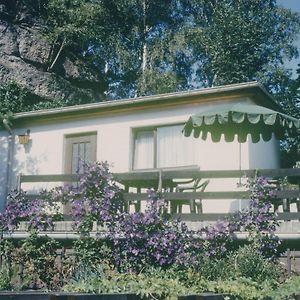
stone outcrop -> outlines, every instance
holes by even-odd
[[[30,7],[30,1],[10,0],[0,0],[0,82],[9,82],[14,81],[26,88],[34,95],[41,99],[50,100],[63,100],[70,103],[81,103],[101,101],[103,98],[103,93],[105,89],[105,85],[99,71],[93,66],[84,61],[69,50],[65,48],[61,53],[54,67],[49,70],[53,60],[52,49],[43,33],[44,26],[43,21],[36,18],[35,13],[35,6],[38,0],[32,0],[32,4]]]

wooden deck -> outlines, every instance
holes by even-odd
[[[124,187],[124,199],[129,203],[140,203],[146,199],[148,195],[146,191],[146,187],[153,188],[160,191],[162,197],[171,205],[179,200],[201,199],[210,200],[238,199],[242,201],[249,199],[250,192],[246,190],[239,191],[235,190],[229,191],[190,191],[178,192],[170,184],[178,179],[187,178],[198,178],[211,180],[216,179],[226,179],[231,178],[237,182],[242,178],[253,178],[256,176],[263,176],[269,179],[274,183],[280,182],[279,179],[287,178],[292,179],[296,184],[285,186],[279,185],[280,189],[276,191],[274,201],[274,210],[280,209],[277,215],[278,220],[282,221],[277,233],[286,235],[287,238],[289,234],[296,234],[300,236],[300,168],[285,169],[245,170],[223,170],[209,171],[201,170],[196,166],[188,166],[177,168],[165,168],[161,169],[133,171],[124,173],[115,173],[113,178]],[[19,175],[18,189],[23,188],[24,184],[34,185],[38,183],[53,183],[59,185],[78,181],[78,176],[66,174],[34,175]],[[186,212],[181,214],[175,213],[171,215],[175,218],[179,218],[184,221],[191,227],[196,229],[226,217],[229,213],[196,213]],[[57,224],[57,232],[69,232],[71,227],[68,222],[64,224]],[[35,197],[38,195],[29,193],[28,197]],[[294,211],[290,210],[291,205],[293,205]],[[135,189],[132,193],[132,188]]]
[[[139,203],[147,199],[147,193],[142,187],[146,187],[148,182],[150,187],[154,187],[161,192],[162,197],[171,204],[177,200],[204,199],[209,201],[211,199],[222,201],[222,199],[230,199],[248,200],[250,194],[248,190],[238,191],[207,191],[177,192],[168,188],[168,184],[177,179],[187,178],[216,179],[225,179],[232,178],[238,180],[241,178],[253,178],[256,176],[264,176],[271,180],[272,184],[277,183],[279,179],[287,178],[292,179],[296,184],[286,186],[278,185],[280,189],[275,192],[274,203],[274,210],[280,209],[277,216],[281,224],[278,230],[278,234],[283,235],[292,239],[300,239],[300,168],[286,169],[243,170],[215,170],[209,171],[201,170],[197,167],[193,166],[191,167],[157,169],[145,171],[135,171],[123,173],[115,173],[114,177],[124,188],[124,199],[129,203]],[[228,216],[228,213],[188,213],[172,214],[173,217],[179,218],[187,223],[189,227],[197,229]],[[54,174],[48,175],[26,175],[20,174],[18,188],[22,188],[24,184],[30,184],[50,182],[59,185],[68,182],[75,182],[79,180],[77,175]],[[57,224],[56,232],[71,232],[69,223],[65,221],[65,225],[61,224]],[[136,187],[134,192],[129,187]],[[36,197],[36,194],[29,195],[29,197]],[[291,205],[293,205],[294,211],[290,210]]]

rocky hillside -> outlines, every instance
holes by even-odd
[[[64,49],[53,66],[53,54],[54,50],[47,40],[44,34],[47,29],[44,24],[43,19],[39,17],[39,11],[40,0],[0,0],[0,82],[9,82],[14,81],[29,90],[31,94],[40,100],[62,100],[66,103],[72,104],[101,101],[105,87],[99,73],[96,68],[74,55],[69,49]]]

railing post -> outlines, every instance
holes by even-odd
[[[0,252],[0,268],[2,268],[3,258],[2,254]],[[3,232],[1,232],[0,237],[0,243],[3,239]]]
[[[21,287],[23,283],[23,275],[24,267],[22,263],[20,261],[19,265],[19,269],[17,274],[18,276],[19,286]]]
[[[17,181],[17,190],[20,191],[21,190],[22,178],[22,173],[19,173]]]
[[[62,247],[60,255],[60,259],[59,274],[61,286],[63,286],[64,282],[63,269],[64,260],[65,256],[65,251],[66,251],[65,247]]]
[[[291,266],[291,252],[289,248],[287,250],[287,270],[288,276],[291,276],[292,267]]]

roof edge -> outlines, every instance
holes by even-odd
[[[186,91],[162,94],[132,98],[128,98],[117,100],[112,100],[100,102],[85,104],[71,106],[67,106],[59,108],[47,109],[32,111],[18,113],[14,114],[14,120],[19,120],[28,118],[48,116],[57,115],[63,115],[64,113],[83,112],[96,109],[107,108],[113,108],[121,107],[127,105],[137,105],[141,104],[157,102],[167,100],[174,100],[180,98],[188,98],[198,96],[207,96],[219,93],[229,92],[233,92],[247,89],[252,88],[257,88],[263,93],[265,97],[269,98],[273,105],[277,105],[277,104],[272,95],[267,92],[263,85],[255,81],[250,82],[227,85],[219,86]]]

